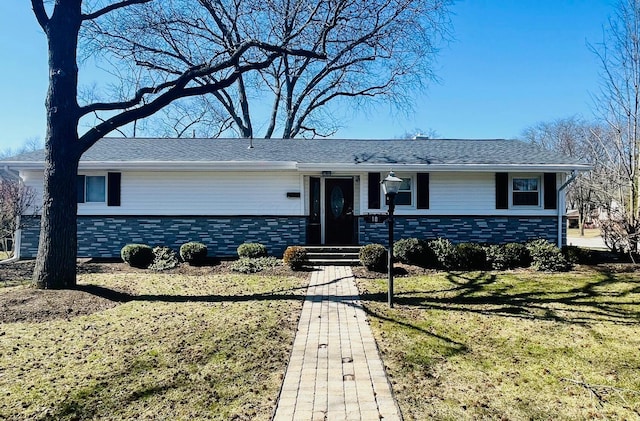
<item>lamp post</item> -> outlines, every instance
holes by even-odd
[[[391,309],[393,306],[393,254],[394,232],[394,222],[395,198],[403,180],[397,177],[392,170],[382,182],[384,193],[388,200],[388,224],[389,230],[388,253],[388,304]]]

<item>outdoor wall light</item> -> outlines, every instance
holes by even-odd
[[[388,304],[390,308],[393,308],[393,257],[394,233],[394,222],[395,198],[398,192],[403,179],[397,178],[392,170],[388,175],[381,183],[382,184],[384,193],[388,200],[388,224],[389,230],[388,253]]]

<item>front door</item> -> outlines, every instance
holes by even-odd
[[[336,178],[327,178],[325,181],[325,244],[330,245],[346,245],[355,244],[354,205],[354,197],[353,178],[347,178],[342,179]]]

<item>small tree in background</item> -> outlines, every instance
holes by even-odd
[[[35,215],[37,209],[34,207],[36,195],[34,189],[25,185],[16,179],[0,179],[0,248],[10,257],[14,256],[15,235],[17,230],[22,228],[24,220],[20,217],[32,209]]]

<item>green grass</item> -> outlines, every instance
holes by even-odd
[[[120,273],[79,275],[79,284],[96,294],[112,294],[112,290],[128,291],[126,302],[108,310],[81,317],[37,323],[7,323],[0,325],[0,419],[212,419],[225,420],[234,419],[269,420],[274,408],[295,332],[306,281],[300,278],[234,275],[187,276],[174,274]],[[1,294],[27,285],[0,289]]]
[[[396,305],[393,310],[386,307],[386,281],[358,279],[359,287],[397,399],[406,420],[544,419],[565,420],[596,419],[640,419],[640,273],[603,273],[592,271],[553,274],[519,271],[500,273],[435,274],[428,276],[396,279]]]

